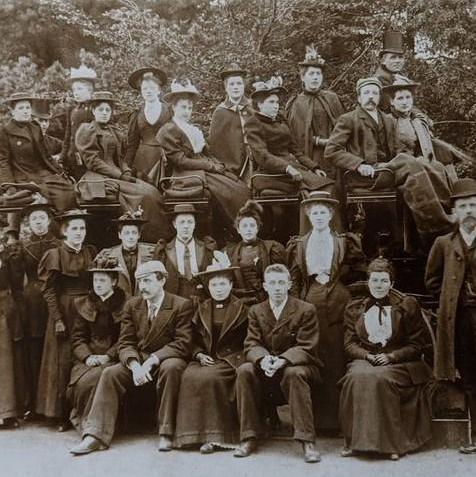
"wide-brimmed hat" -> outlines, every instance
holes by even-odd
[[[379,56],[380,56],[386,53],[404,54],[403,38],[403,34],[399,31],[393,30],[385,30],[383,37],[383,47],[381,51],[380,49]]]
[[[273,94],[280,94],[287,93],[287,89],[283,85],[283,80],[281,76],[273,76],[267,81],[258,81],[252,84],[254,90],[251,94],[251,98],[255,99],[258,97],[265,97],[269,96]]]
[[[193,205],[195,204],[187,203],[184,203],[180,204],[176,204],[171,210],[167,211],[167,214],[171,215],[188,214],[196,215],[202,213]]]
[[[111,104],[111,105],[117,102],[117,101],[112,92],[108,91],[96,91],[98,92],[94,92],[90,100],[91,104],[95,104],[105,102]]]
[[[237,63],[232,63],[229,65],[219,73],[220,79],[224,80],[229,77],[235,76],[246,77],[248,74],[248,72],[240,67]]]
[[[218,275],[229,275],[233,279],[235,276],[235,272],[240,268],[236,266],[232,266],[229,258],[227,254],[223,252],[218,251],[214,251],[213,254],[214,258],[212,264],[208,265],[205,271],[200,272],[195,275],[204,282],[208,283],[211,278]]]
[[[166,85],[167,81],[167,74],[162,70],[156,67],[143,67],[136,70],[129,76],[128,80],[128,84],[133,88],[137,90],[141,90],[141,84],[142,80],[150,78],[158,80],[162,86]]]
[[[456,181],[453,185],[453,190],[451,196],[451,200],[453,201],[460,198],[464,198],[476,196],[476,180],[471,178],[463,178]]]
[[[173,79],[171,86],[171,91],[163,96],[164,101],[171,102],[176,99],[181,97],[190,98],[195,98],[200,94],[195,86],[188,80],[181,82],[177,81],[179,80]]]
[[[119,227],[123,225],[134,225],[141,226],[149,221],[142,218],[143,214],[143,210],[141,206],[136,210],[132,210],[125,213],[116,219],[112,219],[111,222],[117,224]]]
[[[48,215],[52,216],[54,212],[54,208],[53,207],[50,203],[46,202],[39,201],[25,206],[21,211],[20,216],[25,217],[29,216],[32,212],[39,211],[44,211],[48,213]]]
[[[330,192],[324,191],[312,191],[306,199],[302,200],[301,205],[307,205],[317,203],[323,203],[335,205],[339,204],[339,201],[331,196]]]
[[[138,280],[150,274],[158,272],[162,273],[167,278],[168,273],[164,265],[161,261],[157,260],[152,260],[138,265],[136,270],[134,274],[135,279]]]
[[[97,272],[110,273],[125,273],[124,269],[120,266],[119,261],[117,257],[105,254],[101,254],[96,257],[87,271],[91,273]]]
[[[98,79],[97,74],[95,70],[82,64],[77,68],[72,67],[70,71],[70,75],[66,81],[70,84],[76,81],[87,81],[95,84]]]
[[[77,208],[75,209],[71,209],[63,212],[57,216],[57,218],[60,222],[64,222],[69,220],[78,219],[83,219],[87,220],[88,219],[92,216],[86,209],[81,209]]]
[[[31,103],[39,98],[38,97],[38,96],[32,93],[26,92],[17,92],[12,94],[4,100],[4,103],[8,103],[9,104],[14,103],[20,101],[28,101]]]
[[[304,67],[313,67],[324,68],[326,61],[320,56],[313,44],[306,46],[306,50],[305,57],[303,61],[298,63],[299,66]]]
[[[382,91],[387,94],[391,95],[395,92],[399,90],[410,90],[413,94],[419,85],[420,87],[420,83],[417,83],[402,75],[395,75],[393,84],[386,86],[382,86]]]
[[[357,81],[356,86],[356,91],[358,95],[362,87],[372,84],[378,86],[380,90],[384,87],[383,86],[380,80],[376,77],[369,77],[365,78],[361,78]]]

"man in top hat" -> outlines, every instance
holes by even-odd
[[[452,195],[453,210],[458,228],[450,233],[437,238],[432,247],[428,258],[425,276],[426,286],[439,300],[434,369],[434,376],[437,380],[454,381],[460,376],[463,386],[467,393],[472,423],[472,442],[475,443],[476,433],[476,240],[476,180],[465,177],[455,183]],[[476,445],[472,444],[459,449],[464,453],[476,453]]]
[[[154,258],[160,260],[165,266],[168,273],[168,279],[165,286],[167,291],[188,298],[201,296],[202,286],[196,278],[197,273],[204,271],[213,261],[213,252],[216,248],[216,242],[210,237],[205,237],[203,241],[196,238],[194,234],[196,226],[196,217],[198,212],[194,204],[177,204],[171,213],[173,226],[176,231],[176,235],[168,244],[163,240],[158,241],[154,254]]]
[[[141,232],[141,228],[147,221],[142,218],[142,208],[135,211],[127,212],[117,219],[112,221],[117,224],[118,232],[118,237],[121,243],[119,245],[101,250],[97,257],[111,256],[117,258],[119,264],[123,270],[118,279],[118,286],[125,292],[127,297],[134,295],[138,295],[139,291],[135,279],[135,272],[138,266],[153,259],[155,245],[146,243],[140,242]]]
[[[294,439],[302,443],[305,461],[309,463],[320,462],[320,456],[315,446],[314,412],[311,396],[312,388],[319,380],[319,362],[317,355],[319,336],[319,320],[314,306],[289,295],[291,280],[289,270],[283,264],[274,264],[268,266],[264,274],[264,288],[270,297],[265,301],[250,308],[248,332],[245,342],[246,362],[238,368],[236,389],[237,397],[241,444],[235,452],[235,457],[248,457],[255,449],[257,440],[263,433],[262,412],[263,402],[271,393],[282,405],[286,402],[290,405],[292,423],[294,430]]]
[[[250,154],[244,127],[245,118],[251,113],[251,102],[245,95],[245,84],[247,72],[236,63],[232,63],[219,74],[223,83],[226,94],[225,100],[218,105],[214,111],[212,116],[209,133],[209,142],[211,154],[225,164],[229,170],[246,182],[249,169]]]
[[[93,118],[90,102],[94,91],[94,87],[97,80],[97,75],[94,70],[82,64],[79,68],[71,68],[70,76],[67,80],[71,88],[75,103],[67,108],[66,113],[66,127],[60,159],[63,165],[70,175],[78,180],[84,174],[85,170],[75,145],[76,132],[81,124],[93,121],[94,117]]]
[[[40,126],[48,153],[52,156],[53,159],[58,160],[62,149],[62,141],[52,135],[48,134],[48,130],[50,123],[51,116],[50,111],[50,100],[46,98],[38,98],[38,100],[32,102],[32,118],[37,121]]]
[[[317,52],[313,44],[306,47],[305,60],[299,63],[300,73],[303,89],[301,93],[291,96],[285,108],[290,128],[298,144],[306,156],[310,157],[318,167],[326,172],[328,176],[335,178],[335,170],[329,164],[324,162],[324,149],[337,120],[345,111],[337,94],[330,90],[323,89],[325,61]]]
[[[104,369],[99,380],[89,412],[83,421],[82,442],[70,451],[76,456],[107,448],[112,441],[120,403],[127,392],[138,392],[143,389],[155,389],[157,397],[159,445],[159,450],[167,451],[172,449],[172,438],[174,434],[178,397],[182,372],[185,368],[191,352],[191,320],[193,311],[190,301],[164,291],[167,274],[164,265],[159,261],[154,260],[142,264],[136,269],[135,276],[141,295],[128,300],[123,311],[120,337],[118,341],[119,363]]]

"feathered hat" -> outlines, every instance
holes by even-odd
[[[224,274],[228,276],[233,280],[235,271],[239,269],[239,267],[231,266],[231,262],[228,256],[225,252],[215,251],[213,253],[213,260],[211,265],[208,265],[205,271],[197,273],[196,276],[206,283],[213,277],[218,275],[222,275]]]
[[[174,79],[171,84],[171,91],[163,96],[163,100],[169,102],[173,102],[177,98],[194,98],[200,94],[195,86],[188,79],[180,82],[176,79]]]
[[[123,273],[124,271],[122,267],[120,266],[118,258],[105,253],[98,255],[94,260],[88,270],[91,273],[95,272],[118,273]]]
[[[297,63],[302,67],[317,67],[322,68],[326,64],[325,59],[320,56],[313,44],[306,46],[306,51],[304,61]]]
[[[111,222],[116,223],[119,227],[125,225],[135,225],[140,226],[146,223],[148,221],[142,218],[144,211],[140,205],[136,210],[130,210],[125,213],[117,219],[110,220]]]
[[[70,77],[66,81],[70,84],[76,81],[88,81],[94,84],[98,80],[96,72],[94,69],[90,68],[83,64],[82,64],[77,68],[71,68],[70,73]]]
[[[281,76],[273,76],[267,81],[258,81],[252,84],[254,90],[251,94],[251,97],[254,99],[265,96],[266,97],[275,94],[287,93],[286,89],[283,85],[283,80]]]

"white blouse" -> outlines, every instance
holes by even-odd
[[[206,145],[203,133],[199,128],[188,122],[178,118],[174,116],[173,120],[178,127],[185,133],[191,144],[193,149],[194,153],[201,153]]]
[[[379,322],[379,308],[377,305],[373,305],[364,315],[364,320],[365,328],[368,334],[369,342],[376,344],[380,343],[384,347],[392,335],[391,306],[384,306],[381,315],[381,319],[382,323]]]
[[[307,271],[308,275],[316,275],[319,282],[323,284],[328,283],[331,270],[334,251],[334,240],[329,228],[327,230],[320,232],[313,230],[308,241],[305,254]]]
[[[158,120],[161,114],[162,110],[162,103],[159,101],[155,103],[145,103],[144,108],[144,115],[147,122],[152,125],[156,123]]]

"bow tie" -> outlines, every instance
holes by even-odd
[[[124,249],[122,250],[123,254],[128,255],[133,255],[137,254],[137,247],[136,249],[130,250]]]
[[[374,306],[377,306],[379,310],[378,318],[379,320],[379,324],[382,325],[382,316],[386,316],[387,314],[386,310],[385,309],[386,306],[391,306],[391,304],[388,296],[385,297],[381,299],[378,299],[372,296],[371,296],[365,308],[365,312],[366,312],[371,308]]]

